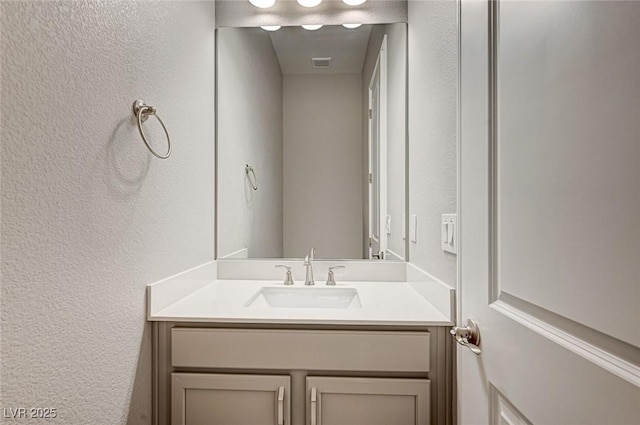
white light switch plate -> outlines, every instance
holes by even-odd
[[[450,253],[457,254],[457,234],[458,230],[457,221],[457,214],[442,214],[441,227],[442,231],[441,240],[441,245],[443,250]]]

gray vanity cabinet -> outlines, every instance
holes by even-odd
[[[290,378],[286,376],[174,373],[171,378],[172,398],[172,425],[284,425],[290,425]]]
[[[265,328],[209,324],[160,322],[154,325],[154,425],[447,425],[452,423],[452,341],[444,327],[408,328],[341,328],[337,329]]]
[[[408,379],[348,378],[336,377],[308,377],[306,381],[307,385],[307,425],[425,425],[430,423],[429,418],[430,411],[429,407],[430,387],[430,380]]]

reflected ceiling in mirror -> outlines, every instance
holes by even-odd
[[[284,27],[269,34],[283,75],[300,74],[356,74],[361,73],[371,32],[372,25],[365,25],[355,29],[348,29],[341,26],[325,26],[317,31],[306,30],[301,27]],[[329,67],[315,66],[314,58],[323,59],[329,59]]]
[[[345,28],[341,25],[328,26],[312,31],[297,26],[268,31],[258,28],[219,28],[217,34],[217,248],[218,258],[303,258],[313,245],[316,249],[316,258],[405,260],[406,155],[406,23]]]

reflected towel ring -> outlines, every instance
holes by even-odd
[[[245,172],[252,188],[255,191],[259,190],[258,189],[257,179],[254,168],[253,167],[246,163],[245,168]]]
[[[157,114],[155,106],[146,105],[144,101],[138,98],[133,105],[133,112],[137,119],[138,129],[143,141],[150,152],[159,159],[167,159],[171,154],[171,143],[169,134],[163,122]],[[161,125],[167,138],[167,150],[166,154],[162,155],[158,153],[152,148],[145,135],[141,124],[146,121],[150,115],[155,116]]]

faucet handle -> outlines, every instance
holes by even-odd
[[[335,286],[336,284],[335,278],[333,270],[336,269],[343,269],[347,267],[344,265],[339,265],[335,266],[329,267],[328,277],[327,278],[326,285],[329,286]]]
[[[284,282],[284,285],[293,285],[294,283],[292,276],[291,267],[286,265],[276,265],[275,268],[287,268],[286,275]]]

